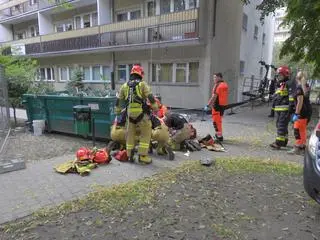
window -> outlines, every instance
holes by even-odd
[[[245,67],[245,61],[240,61],[240,75],[243,76],[244,75]]]
[[[141,11],[139,10],[135,11],[130,12],[130,20],[138,19],[141,18]]]
[[[17,32],[15,35],[15,40],[25,39],[26,37],[26,32],[24,31],[20,31],[22,32]]]
[[[93,81],[97,81],[101,80],[100,67],[101,66],[93,66],[92,69],[92,79]]]
[[[191,62],[193,63],[189,63],[189,81],[187,82],[192,83],[198,82],[198,76],[199,66],[199,62]]]
[[[185,63],[181,63],[183,64],[176,64],[176,82],[186,82],[187,72],[187,64]]]
[[[163,64],[159,64],[158,67],[157,72],[158,70],[158,82],[172,82],[172,72],[173,72],[172,68],[172,64],[170,63],[165,63]]]
[[[62,67],[58,70],[60,70],[60,81],[68,81],[69,79],[69,71],[68,67]]]
[[[133,10],[135,11],[131,11],[122,13],[118,13],[117,16],[117,22],[119,22],[131,20],[137,19],[141,18],[141,10]]]
[[[186,9],[185,2],[184,0],[174,0],[174,10],[175,12],[180,11],[182,11]]]
[[[130,71],[133,65],[134,64],[122,64],[117,66],[117,79],[119,82],[123,82],[129,79]]]
[[[90,81],[91,79],[91,72],[90,67],[83,67],[84,79],[86,81]]]
[[[262,40],[262,44],[265,45],[266,34],[264,33],[263,32]]]
[[[160,14],[163,14],[170,13],[171,5],[171,0],[160,0]]]
[[[196,83],[198,82],[198,78],[199,62],[192,62],[188,63],[169,63],[151,64],[151,70],[152,82],[167,83]]]
[[[259,30],[257,25],[255,25],[254,30],[254,39],[258,39],[258,32]]]
[[[193,9],[199,7],[199,0],[189,0],[186,2],[190,4],[189,5],[187,8],[189,9]]]
[[[149,2],[151,1],[147,2],[147,17],[155,16],[156,14],[156,2],[154,1]]]
[[[44,81],[54,81],[55,79],[54,68],[40,68],[39,71],[39,80]]]
[[[106,66],[102,66],[102,74],[103,80],[107,80],[110,81],[111,79],[111,72],[110,67]]]
[[[82,17],[78,16],[76,17],[75,18],[75,25],[76,29],[81,29],[82,24],[81,23],[81,18]]]
[[[126,13],[119,13],[121,14],[117,14],[117,22],[127,21],[128,19],[128,14]]]
[[[98,17],[97,12],[93,13],[92,14],[92,26],[97,26],[98,24]]]
[[[33,5],[37,4],[38,0],[29,0],[29,6],[33,6]]]
[[[248,16],[244,13],[243,14],[242,25],[242,29],[245,31],[247,31],[248,20]]]
[[[111,79],[111,73],[110,68],[109,66],[95,65],[93,66],[82,66],[81,69],[83,71],[84,77],[84,81],[101,81],[106,80],[110,81]]]
[[[88,15],[84,15],[83,18],[83,28],[89,28],[91,26],[90,15],[89,13]]]
[[[29,27],[30,37],[35,37],[39,35],[39,29],[38,25],[34,26],[31,26]]]
[[[73,30],[73,24],[71,20],[68,20],[68,21],[55,24],[56,28],[56,32],[60,32],[71,31]]]
[[[88,13],[83,15],[75,16],[74,20],[75,28],[76,29],[87,28],[95,26],[99,25],[98,24],[98,17],[97,12],[92,12],[94,13]]]

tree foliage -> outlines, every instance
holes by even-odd
[[[283,7],[287,7],[287,14],[284,20],[284,24],[291,26],[291,35],[284,43],[280,53],[280,57],[289,56],[291,62],[305,62],[314,66],[313,71],[313,75],[319,77],[320,75],[320,4],[320,0],[264,0],[259,4],[257,5],[257,9],[261,11],[261,20],[263,21],[266,16],[273,14],[277,8]],[[240,0],[246,4],[255,1],[251,0]]]
[[[16,123],[16,114],[15,109],[21,105],[22,99],[23,94],[28,93],[34,93],[38,94],[53,90],[53,87],[46,83],[40,82],[36,82],[38,66],[38,62],[34,59],[3,54],[4,53],[3,49],[0,49],[0,65],[4,66],[5,76],[7,80],[8,84],[8,88],[9,104],[13,108],[14,112],[14,118]]]

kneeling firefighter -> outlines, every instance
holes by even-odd
[[[123,110],[119,116],[116,116],[116,117],[113,124],[111,128],[111,140],[121,145],[120,148],[121,149],[125,148],[126,140],[126,126],[125,128],[126,120],[126,111]]]
[[[131,70],[130,77],[129,81],[122,85],[120,89],[119,95],[116,104],[116,113],[118,116],[121,112],[121,106],[124,101],[127,111],[127,119],[126,121],[127,127],[126,146],[128,157],[132,162],[133,160],[136,134],[139,127],[140,132],[139,139],[138,158],[139,162],[148,164],[152,162],[152,160],[148,154],[149,146],[151,138],[151,123],[149,115],[149,108],[146,103],[148,99],[149,100],[153,109],[153,110],[157,110],[157,105],[148,85],[143,81],[144,73],[143,68],[139,65],[134,65]]]
[[[168,128],[162,120],[158,117],[154,115],[151,115],[152,129],[152,141],[156,141],[157,142],[157,146],[156,150],[158,155],[163,155],[167,154],[169,155],[169,159],[173,159],[174,157],[174,155],[171,148],[167,145],[169,142],[169,137],[170,137]]]
[[[164,122],[169,129],[170,135],[169,143],[170,147],[174,150],[181,150],[181,144],[186,140],[192,139],[196,138],[196,129],[194,129],[192,125],[188,123],[188,122],[182,115],[175,113],[167,113],[164,119]]]
[[[274,110],[276,114],[276,120],[277,134],[276,141],[269,145],[273,148],[278,150],[282,147],[286,147],[288,142],[288,125],[290,121],[289,103],[289,93],[287,83],[289,79],[290,71],[287,66],[282,66],[277,69],[278,76],[277,80],[279,84],[279,87],[276,92],[274,99]]]

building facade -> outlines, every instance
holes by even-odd
[[[64,90],[67,81],[72,77],[75,68],[81,68],[85,76],[85,83],[95,88],[101,87],[105,80],[110,81],[114,78],[117,88],[128,79],[131,65],[139,62],[145,69],[145,79],[151,86],[154,93],[161,95],[164,103],[172,107],[191,108],[203,107],[211,93],[213,72],[222,72],[230,87],[230,102],[235,102],[241,97],[239,91],[241,87],[240,60],[249,63],[246,58],[252,57],[241,50],[244,46],[252,50],[252,44],[244,43],[247,39],[243,35],[243,13],[245,9],[239,0],[116,0],[77,0],[64,2],[60,0],[0,0],[0,45],[5,46],[11,46],[11,54],[26,55],[38,59],[41,67],[40,72],[40,80],[54,83],[57,90]],[[269,34],[261,28],[256,34],[262,46],[263,33],[267,34],[264,39],[269,39]],[[248,28],[252,26],[250,14],[248,21]],[[251,42],[259,41],[252,36]],[[265,52],[263,58],[269,58]],[[255,47],[259,48],[259,43]]]
[[[290,26],[285,25],[284,26],[283,21],[286,15],[286,8],[280,8],[275,11],[275,23],[274,38],[274,42],[277,43],[283,43],[290,35]]]
[[[238,96],[240,97],[237,99],[241,100],[241,91],[245,90],[248,91],[252,84],[252,82],[258,87],[259,82],[264,76],[266,72],[266,68],[260,65],[258,61],[263,61],[267,64],[272,64],[272,60],[274,32],[274,24],[275,20],[273,16],[269,16],[265,18],[263,22],[260,21],[260,12],[256,10],[256,5],[263,1],[258,0],[256,1],[252,1],[252,4],[244,6],[243,11],[242,25],[241,36],[240,59],[240,73],[239,84],[243,86],[239,88]],[[271,72],[270,70],[268,76],[270,76]]]

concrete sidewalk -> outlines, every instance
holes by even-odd
[[[197,160],[203,157],[230,156],[253,156],[274,159],[280,159],[289,160],[302,163],[302,157],[298,156],[293,156],[288,159],[287,153],[283,151],[277,152],[271,151],[267,148],[261,147],[258,149],[253,148],[246,144],[241,143],[241,139],[245,139],[257,135],[261,134],[270,120],[266,118],[269,108],[263,107],[254,110],[246,109],[240,113],[225,117],[224,132],[227,140],[225,145],[228,150],[228,153],[218,153],[205,150],[198,152],[191,153],[190,156],[185,156],[183,152],[178,152],[174,161],[170,161],[154,157],[153,164],[146,166],[142,166],[137,164],[123,163],[113,160],[109,165],[101,166],[97,169],[94,169],[89,176],[84,177],[74,174],[61,175],[55,172],[53,168],[58,164],[74,158],[74,155],[70,155],[53,159],[40,161],[33,163],[27,163],[27,169],[0,175],[0,187],[1,191],[0,208],[0,224],[9,221],[26,216],[43,207],[56,205],[66,201],[81,197],[91,191],[95,184],[109,186],[150,176],[154,174],[174,167],[187,160]],[[204,135],[208,133],[213,133],[213,127],[209,116],[206,116],[206,121],[194,123],[199,135]],[[273,136],[266,135],[265,143],[266,145],[273,140]],[[239,144],[235,141],[228,141],[228,138],[232,139],[240,139]],[[19,116],[23,117],[23,112],[19,110]]]

